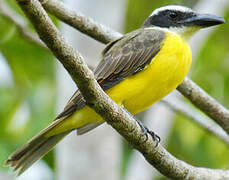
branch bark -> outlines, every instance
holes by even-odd
[[[120,107],[113,102],[102,90],[94,78],[92,73],[83,60],[82,56],[71,47],[67,43],[52,22],[42,7],[38,0],[17,0],[19,5],[34,26],[40,37],[64,66],[80,89],[88,105],[92,108],[106,120],[106,122],[113,126],[130,144],[143,154],[147,161],[158,169],[162,173],[168,177],[176,179],[214,179],[229,179],[229,172],[221,170],[213,170],[205,168],[199,168],[189,165],[182,161],[178,160],[170,154],[159,144],[158,147],[154,148],[156,144],[151,137],[146,141],[145,137],[134,119]]]
[[[93,38],[103,43],[107,43],[118,38],[123,35],[112,30],[105,26],[98,23],[91,19],[86,17],[81,14],[79,14],[67,7],[61,2],[57,0],[40,0],[45,9],[51,13],[62,21],[71,26]],[[193,82],[187,78],[185,80],[177,89],[182,94],[189,99],[192,103],[215,121],[229,134],[229,111],[210,96]]]

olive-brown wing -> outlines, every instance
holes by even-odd
[[[103,58],[102,60],[94,71],[95,77],[98,82],[103,89],[106,90],[114,86],[127,77],[135,74],[139,72],[145,68],[152,61],[154,56],[159,52],[162,46],[165,35],[163,31],[152,29],[140,29],[127,34],[121,38],[108,44],[103,53]],[[76,110],[82,108],[85,104],[85,100],[78,89],[69,101],[64,110],[57,118],[58,119],[64,116],[68,116],[72,114]]]
[[[105,50],[103,53],[103,59],[97,67],[94,72],[96,78],[99,83],[104,90],[108,89],[112,87],[127,77],[131,75],[135,74],[145,68],[151,62],[153,58],[159,51],[162,45],[164,37],[164,32],[159,30],[147,29],[140,29],[129,33],[121,39],[115,43],[109,48],[105,48]]]

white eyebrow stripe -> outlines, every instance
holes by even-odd
[[[174,5],[167,5],[169,6],[164,6],[153,11],[150,16],[157,15],[159,12],[167,10],[176,10],[182,12],[193,12],[193,10],[189,8],[184,6]]]

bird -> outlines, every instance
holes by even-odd
[[[130,113],[134,115],[146,109],[174,90],[178,85],[182,83],[190,68],[192,59],[192,53],[188,42],[192,35],[200,29],[226,23],[222,17],[211,14],[203,14],[196,12],[188,7],[180,5],[167,5],[154,10],[139,29],[132,31],[113,41],[108,44],[103,51],[101,60],[93,72],[98,83],[111,99]],[[57,143],[74,130],[76,130],[79,136],[101,125],[104,121],[101,116],[88,106],[79,90],[77,90],[68,102],[64,109],[49,126],[44,129],[12,154],[5,163],[6,166],[11,166],[20,175],[34,163],[54,148]],[[141,127],[144,131],[144,127],[138,122]]]

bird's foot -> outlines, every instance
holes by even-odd
[[[156,143],[156,146],[154,147],[157,147],[161,140],[161,139],[157,134],[150,130],[145,126],[143,125],[141,121],[135,118],[142,131],[144,136],[146,137],[145,142],[148,140],[148,134],[150,134],[153,139]]]
[[[134,118],[140,127],[143,133],[143,134],[146,138],[145,139],[145,143],[148,139],[148,134],[150,134],[153,139],[156,143],[155,147],[157,147],[161,140],[161,139],[157,134],[150,130],[145,126],[143,124],[140,120],[136,118],[128,111],[124,108],[124,110]]]
[[[150,134],[153,139],[156,143],[155,147],[157,147],[161,140],[161,138],[155,133],[147,128],[145,129],[147,129],[147,133]]]

